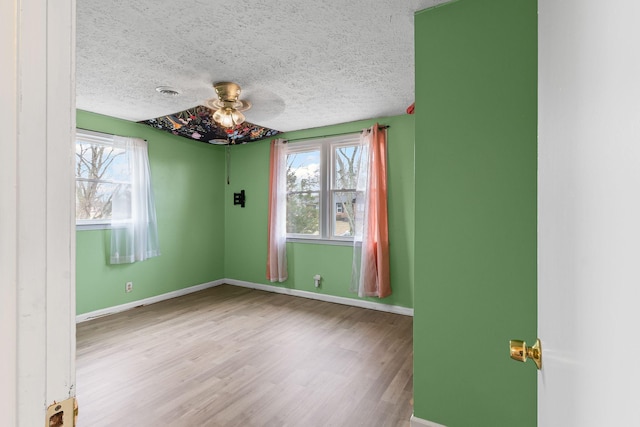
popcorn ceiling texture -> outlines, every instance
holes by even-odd
[[[253,108],[245,113],[248,121],[280,131],[290,131],[364,119],[402,114],[414,100],[414,12],[446,2],[442,0],[389,1],[385,0],[320,1],[304,2],[293,0],[241,0],[237,1],[195,0],[180,2],[161,0],[138,0],[134,2],[119,0],[77,0],[76,80],[77,108],[128,120],[141,121],[192,108],[215,96],[212,83],[222,81],[234,81],[242,87],[241,99],[252,101]],[[170,86],[180,91],[180,96],[169,97],[155,91],[156,86]]]

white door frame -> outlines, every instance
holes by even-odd
[[[75,0],[11,0],[0,2],[0,123],[2,146],[0,152],[0,370],[0,412],[3,426],[44,426],[46,406],[75,396],[75,262],[74,185],[73,178],[75,115]]]

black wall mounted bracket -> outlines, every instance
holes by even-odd
[[[245,206],[245,191],[243,190],[242,189],[240,193],[234,193],[234,205],[236,205],[240,204],[243,209]]]

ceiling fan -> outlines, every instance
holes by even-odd
[[[268,128],[246,121],[243,112],[248,110],[253,105],[248,101],[239,99],[241,92],[241,88],[237,83],[225,81],[212,84],[218,97],[204,101],[204,105],[199,105],[186,110],[139,122],[155,128],[190,139],[217,145],[233,145],[256,141],[278,134],[277,130]],[[267,103],[266,111],[279,113],[285,106],[276,98]],[[261,109],[264,118],[265,106]]]
[[[251,108],[251,104],[249,101],[239,100],[241,89],[238,84],[231,82],[217,82],[213,86],[219,99],[211,99],[207,101],[207,105],[214,111],[212,119],[226,129],[231,129],[245,121],[245,117],[242,112]]]

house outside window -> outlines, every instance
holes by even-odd
[[[323,241],[348,242],[353,240],[357,174],[360,160],[359,134],[325,138],[297,143],[288,143],[287,148],[287,172],[287,238]]]

